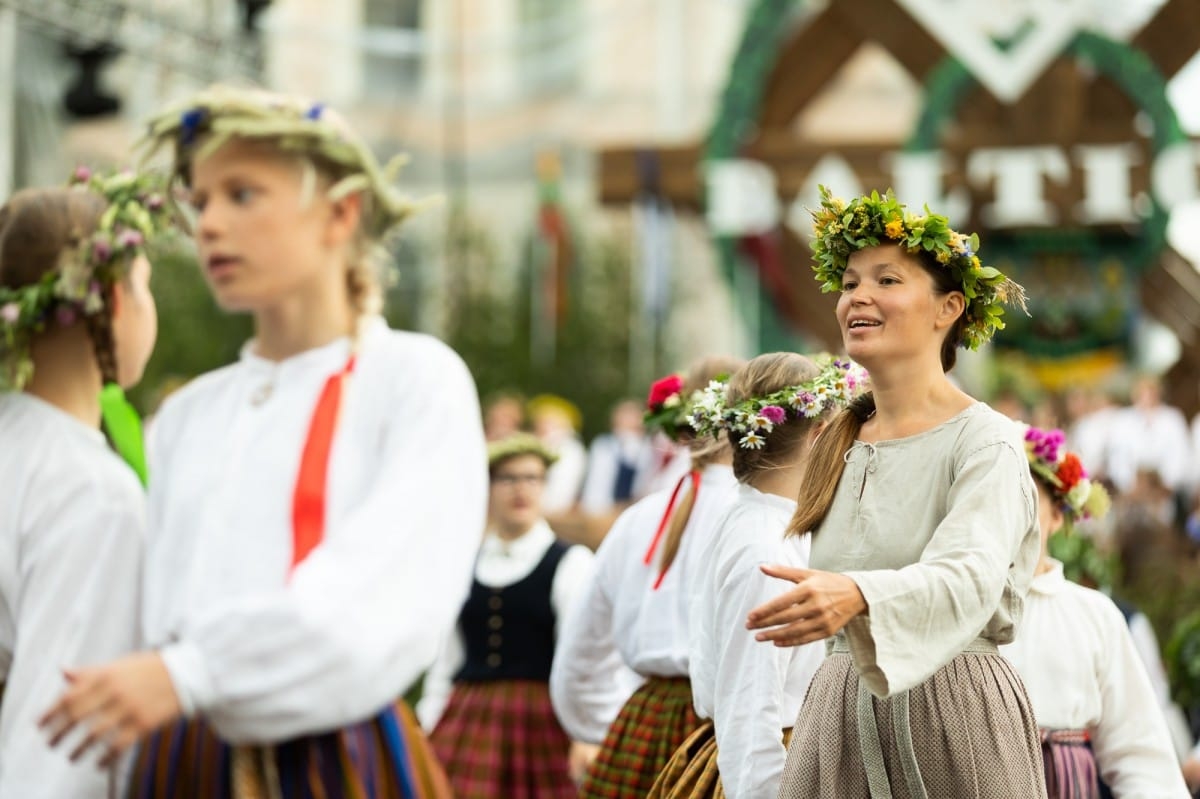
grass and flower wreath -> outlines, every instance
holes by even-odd
[[[996,330],[1004,329],[1004,305],[1016,305],[1026,311],[1025,289],[994,267],[983,265],[978,255],[979,241],[977,234],[964,235],[950,228],[947,217],[931,213],[926,206],[923,214],[914,214],[897,200],[890,189],[882,196],[876,191],[848,202],[832,196],[827,186],[820,186],[820,207],[810,211],[814,221],[813,270],[823,292],[842,291],[843,277],[851,253],[870,247],[891,243],[902,245],[911,255],[922,251],[930,253],[939,265],[949,270],[966,298],[966,324],[958,345],[973,350],[992,338]]]
[[[74,190],[96,192],[108,203],[94,231],[79,231],[76,243],[60,253],[55,269],[49,271],[36,283],[15,288],[0,286],[0,391],[18,391],[32,378],[33,366],[29,348],[32,337],[45,330],[52,320],[61,326],[68,326],[105,310],[104,293],[127,274],[136,257],[145,253],[146,245],[174,228],[175,221],[164,196],[165,183],[160,175],[144,172],[96,173],[85,167],[78,167],[69,181]]]
[[[752,397],[734,405],[728,405],[727,383],[713,381],[702,391],[691,412],[690,421],[697,434],[719,436],[722,431],[740,447],[746,449],[760,449],[766,446],[766,438],[776,426],[786,423],[789,417],[811,419],[819,416],[829,409],[846,407],[854,398],[869,389],[869,377],[865,369],[849,360],[823,356],[817,359],[820,371],[812,380],[759,397]]]
[[[1025,449],[1031,471],[1052,490],[1052,497],[1062,510],[1065,518],[1065,527],[1069,530],[1074,523],[1084,519],[1101,517],[1109,510],[1111,503],[1108,493],[1099,482],[1091,480],[1081,461],[1076,453],[1068,451],[1063,430],[1047,430],[1027,425],[1024,434]]]

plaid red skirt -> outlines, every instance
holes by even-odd
[[[232,747],[219,740],[207,724],[200,720],[182,721],[155,734],[140,747],[133,766],[128,794],[131,799],[405,799],[451,799],[449,785],[408,706],[399,703],[368,721],[325,734],[310,736],[268,747]]]
[[[547,683],[538,681],[502,681],[456,684],[442,716],[430,737],[436,755],[445,767],[456,799],[575,799],[576,788],[568,773],[569,740],[554,714]]]
[[[694,711],[689,680],[685,677],[651,677],[644,682],[626,703],[610,727],[599,753],[590,768],[580,790],[580,799],[643,799],[676,750],[701,724]]]

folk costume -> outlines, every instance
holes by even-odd
[[[1042,736],[1045,768],[1051,799],[1099,797],[1099,777],[1117,797],[1188,797],[1168,730],[1121,612],[1107,596],[1065,579],[1061,563],[1054,562],[1052,569],[1033,578],[1019,637],[1000,650],[1015,666],[1027,690]]]
[[[389,330],[382,318],[367,316],[355,334],[277,361],[263,359],[250,342],[237,363],[200,377],[167,400],[154,423],[145,612],[148,643],[158,648],[187,717],[144,742],[135,764],[131,796],[173,798],[372,796],[405,799],[449,796],[448,787],[411,713],[397,699],[429,666],[467,591],[473,554],[486,510],[485,448],[475,385],[460,357],[432,336]],[[319,106],[218,86],[152,122],[151,138],[173,142],[181,176],[195,148],[214,148],[231,136],[258,137],[282,150],[336,164],[347,175],[330,189],[331,197],[361,190],[370,200],[362,225],[375,238],[408,214],[369,153]]]
[[[845,454],[846,465],[829,512],[813,536],[812,568],[849,575],[858,585],[870,608],[830,641],[828,657],[816,675],[795,725],[781,797],[1002,797],[1043,795],[1040,747],[1034,717],[1016,671],[996,647],[1013,639],[1038,552],[1035,494],[1015,424],[978,402],[939,426],[910,437],[871,444],[858,442]],[[981,728],[995,731],[980,741]]]
[[[844,465],[831,505],[813,533],[811,568],[845,575],[855,581],[868,607],[827,643],[829,653],[814,679],[794,727],[780,793],[781,799],[870,799],[954,796],[958,799],[1002,799],[1045,796],[1039,739],[1034,716],[1016,671],[996,648],[1014,638],[1039,551],[1035,488],[1026,463],[1021,433],[1014,423],[981,403],[973,403],[940,424],[911,436],[872,443],[857,440],[842,454]],[[845,203],[822,189],[821,205],[814,213],[814,270],[825,291],[839,291],[851,251],[892,242],[912,253],[923,253],[962,286],[966,306],[956,344],[975,349],[999,328],[1004,303],[1023,304],[1023,290],[1000,272],[979,262],[977,238],[951,231],[944,216],[909,212],[890,195],[871,194]],[[873,399],[850,406],[860,424],[873,412]]]
[[[1019,636],[1000,650],[1015,666],[1026,687],[1041,731],[1049,799],[1100,799],[1102,783],[1116,797],[1188,797],[1166,723],[1122,612],[1106,595],[1066,580],[1062,563],[1046,558],[1044,567],[1033,579]],[[1027,428],[1024,436],[1031,472],[1061,511],[1068,533],[1077,520],[1103,514],[1109,504],[1102,488],[1090,480],[1078,456],[1066,450],[1062,432]]]
[[[99,769],[89,758],[72,765],[68,751],[51,749],[37,722],[63,689],[62,667],[103,663],[137,649],[143,537],[145,530],[145,496],[133,472],[108,447],[102,434],[53,406],[25,393],[0,393],[0,479],[4,500],[0,505],[0,683],[7,683],[0,709],[0,796],[52,799],[68,796],[83,799],[104,799],[117,784],[116,772]]]
[[[732,500],[736,483],[729,465],[712,464],[695,474],[695,501],[671,568],[661,571],[659,531],[678,492],[663,490],[636,503],[619,517],[597,551],[595,575],[569,619],[559,643],[551,685],[557,711],[574,738],[603,745],[581,788],[582,797],[643,797],[678,745],[700,724],[693,708],[688,652],[688,592],[684,575],[702,542]],[[644,679],[631,696],[625,688],[618,667],[623,663]],[[682,479],[694,480],[691,472]]]
[[[581,787],[581,797],[598,799],[643,798],[677,747],[698,725],[689,678],[687,574],[698,550],[732,500],[736,483],[729,465],[702,462],[681,476],[672,488],[649,495],[621,513],[597,550],[595,572],[560,637],[551,682],[552,697],[562,722],[575,739],[602,745]],[[674,436],[677,420],[654,421],[665,407],[677,409],[670,417],[690,411],[680,376],[671,376],[655,383],[650,394],[647,425]],[[676,541],[667,541],[674,513],[688,500],[692,507]],[[632,696],[622,666],[632,670],[639,682]],[[670,549],[675,554],[667,561],[664,553]],[[690,450],[679,456],[692,460]]]
[[[809,563],[810,537],[784,537],[797,506],[794,499],[760,491],[744,481],[737,486],[734,500],[688,564],[687,585],[690,595],[689,660],[695,710],[704,723],[678,748],[648,794],[651,798],[724,797],[747,799],[778,794],[789,732],[812,678],[824,657],[824,648],[818,644],[786,648],[762,646],[744,624],[749,612],[778,593],[781,583],[763,574],[759,567],[766,562],[807,569]],[[867,386],[865,372],[847,361],[826,360],[814,380],[727,408],[724,389],[712,389],[700,403],[695,422],[702,432],[721,431],[740,448],[758,449],[776,425],[788,423],[788,412],[796,419],[815,419],[833,408],[842,407]]]
[[[146,521],[145,494],[139,481],[140,459],[123,463],[101,432],[54,405],[22,390],[35,375],[29,345],[50,326],[68,327],[110,312],[103,294],[128,274],[136,257],[144,255],[144,244],[169,230],[161,182],[149,175],[99,175],[81,167],[73,176],[71,189],[34,189],[29,192],[91,192],[105,199],[96,229],[76,231],[80,244],[57,254],[54,265],[37,284],[22,284],[0,265],[0,523],[0,795],[33,799],[102,799],[120,791],[123,765],[100,770],[92,757],[70,763],[71,738],[64,749],[52,749],[38,721],[64,690],[63,668],[96,665],[126,654],[138,648],[143,554]],[[29,232],[12,227],[0,230],[0,236],[28,237]],[[124,403],[119,387],[112,383],[108,390]],[[107,424],[112,440],[127,441]]]
[[[541,519],[516,540],[505,540],[489,530],[480,547],[470,594],[459,615],[456,628],[426,678],[425,693],[418,708],[437,756],[446,768],[456,799],[572,799],[577,790],[568,773],[569,738],[556,718],[549,694],[549,681],[559,620],[565,618],[592,571],[592,554],[584,547],[561,543],[547,523]],[[533,437],[521,435],[492,444],[489,457],[493,467],[511,455],[536,454],[548,465],[554,457]]]

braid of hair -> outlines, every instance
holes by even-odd
[[[100,370],[103,384],[118,383],[118,370],[114,335],[112,325],[112,287],[108,287],[101,292],[104,306],[99,312],[84,316],[88,333],[92,341],[97,364]]]

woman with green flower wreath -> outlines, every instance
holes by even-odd
[[[0,709],[0,796],[28,799],[101,799],[117,789],[120,766],[110,759],[101,770],[94,761],[70,762],[65,753],[51,750],[37,728],[37,719],[82,667],[131,652],[140,644],[138,629],[145,498],[137,474],[109,448],[102,433],[103,398],[137,382],[154,345],[157,319],[144,244],[169,226],[160,185],[132,175],[96,176],[81,168],[72,187],[19,190],[0,210],[0,497],[0,681],[8,684]],[[130,441],[111,426],[111,440]]]
[[[619,516],[597,550],[593,575],[560,630],[551,676],[551,696],[560,720],[576,741],[574,768],[582,775],[581,799],[642,799],[679,744],[700,725],[693,709],[688,662],[690,589],[687,579],[697,552],[733,499],[736,486],[728,443],[723,439],[697,435],[688,422],[695,403],[710,383],[723,381],[744,362],[730,357],[710,356],[697,361],[685,376],[669,375],[651,385],[644,419],[647,427],[687,446],[688,469],[673,486],[639,500]],[[625,679],[631,669],[635,680]]]
[[[820,644],[777,650],[759,645],[744,627],[745,614],[778,591],[778,582],[761,574],[760,563],[778,561],[797,568],[808,565],[808,537],[785,537],[811,448],[826,419],[866,386],[866,376],[855,364],[826,358],[821,364],[795,353],[769,353],[754,358],[731,377],[727,386],[712,386],[696,404],[692,420],[700,436],[725,438],[733,451],[733,470],[738,482],[734,500],[690,558],[686,576],[690,596],[688,660],[695,710],[704,723],[680,745],[647,795],[653,799],[699,799],[704,796],[755,799],[777,795],[785,760],[786,736],[824,652]]]
[[[447,796],[448,787],[410,711],[397,699],[433,661],[442,635],[451,627],[466,594],[486,505],[486,457],[476,388],[460,357],[429,336],[390,330],[379,314],[383,294],[376,270],[378,243],[412,210],[391,185],[392,177],[335,113],[319,104],[254,90],[213,86],[151,121],[149,142],[172,149],[174,172],[190,209],[204,277],[222,309],[253,314],[256,334],[236,363],[197,379],[165,401],[153,428],[144,614],[148,651],[79,671],[44,723],[55,740],[76,726],[87,734],[81,745],[116,754],[141,741],[131,781],[131,796],[177,798],[370,796],[385,799]]]
[[[751,613],[747,621],[765,646],[796,646],[824,640],[829,652],[798,715],[780,793],[783,799],[921,797],[1004,799],[1045,796],[1038,729],[1020,678],[996,647],[1014,640],[1039,550],[1035,488],[1027,466],[1021,432],[1013,422],[962,392],[948,378],[959,346],[976,348],[1002,326],[1002,304],[1024,301],[1021,289],[997,270],[979,262],[977,238],[951,231],[944,216],[910,213],[888,193],[842,202],[824,190],[815,212],[814,268],[824,290],[841,292],[835,311],[847,353],[871,373],[872,391],[835,416],[814,447],[789,534],[812,534],[811,569],[765,566],[765,573],[794,581],[795,587]]]
[[[1024,436],[1029,466],[1039,490],[1038,515],[1041,538],[1040,556],[1026,604],[1019,637],[1000,648],[1024,681],[1041,731],[1046,781],[1050,799],[1100,799],[1104,797],[1150,797],[1165,799],[1189,799],[1168,728],[1121,610],[1106,595],[1067,580],[1061,563],[1048,555],[1047,542],[1061,528],[1069,532],[1080,519],[1102,516],[1108,509],[1108,495],[1099,483],[1092,482],[1077,455],[1067,450],[1063,431],[1027,427]]]

